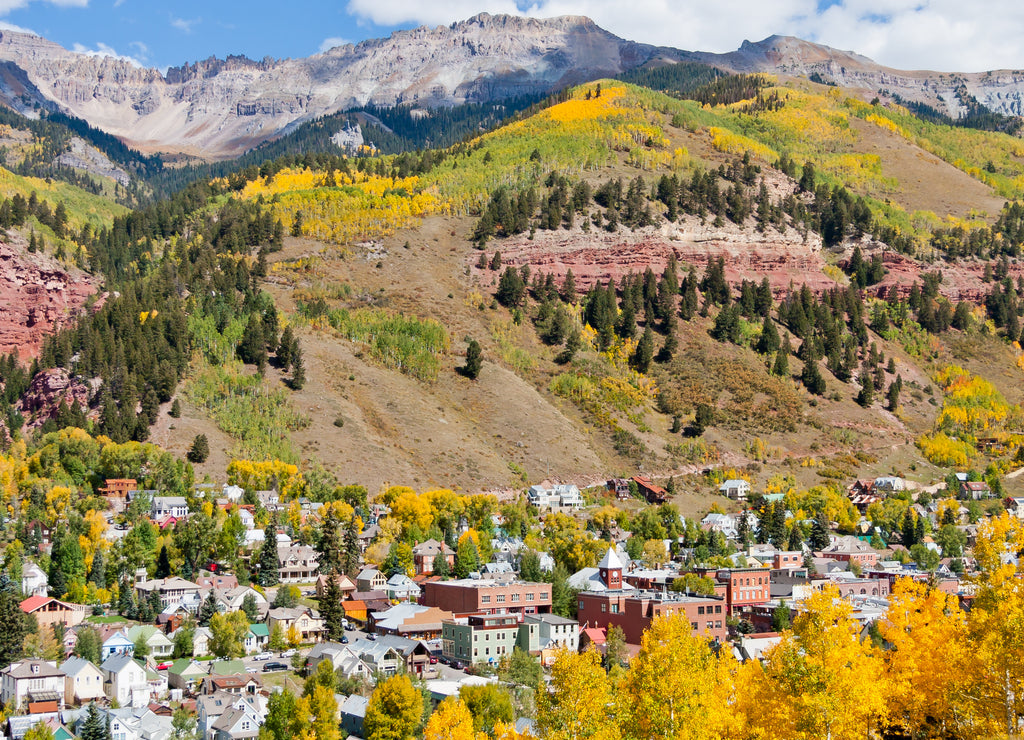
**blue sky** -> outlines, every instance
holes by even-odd
[[[896,68],[965,71],[1024,67],[1024,4],[1017,0],[799,0],[565,0],[292,0],[286,2],[263,0],[79,0],[0,0],[0,24],[31,30],[70,49],[126,56],[160,69],[216,55],[241,54],[257,59],[307,56],[336,43],[386,36],[394,29],[452,23],[482,11],[518,13],[544,17],[566,14],[588,15],[603,27],[627,39],[694,50],[727,51],[737,48],[744,39],[758,40],[775,33],[793,35],[859,53]]]

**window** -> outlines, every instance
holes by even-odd
[[[713,627],[713,622],[709,621],[707,622],[706,623],[706,628],[707,630],[711,630]]]
[[[715,625],[716,629],[720,629],[722,627],[722,623],[720,620],[716,620],[715,623]]]
[[[244,731],[249,731],[250,729],[250,723],[248,720],[244,720],[241,724],[241,730]]]
[[[584,608],[584,603],[581,599],[578,603],[578,608],[579,610],[583,610]]]
[[[697,623],[691,623],[692,630],[696,631],[698,628],[698,627]]]
[[[615,614],[619,613],[619,605],[617,604],[612,604],[611,607],[611,613]]]
[[[698,606],[698,615],[703,615],[705,612],[705,607],[701,606]]]
[[[722,608],[721,605],[716,605],[715,608],[715,612],[716,614],[720,614],[722,612]]]
[[[602,612],[606,612],[607,610],[607,605],[606,603],[602,603],[601,606],[601,610]]]
[[[535,596],[535,594],[531,592],[526,594],[526,600],[529,601],[533,601]]]
[[[518,593],[515,593],[511,594],[511,601],[514,602],[519,602],[520,600],[520,594]]]
[[[506,599],[506,595],[504,594],[497,594],[496,597],[496,601],[499,603],[504,603]]]
[[[490,595],[484,595],[482,596],[481,597],[481,603],[490,603]]]

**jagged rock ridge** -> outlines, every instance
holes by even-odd
[[[619,73],[650,60],[657,48],[620,39],[586,18],[569,16],[545,20],[483,14],[451,26],[396,32],[386,39],[364,41],[301,59],[253,61],[243,57],[208,60],[168,70],[166,76],[118,58],[79,55],[39,37],[8,31],[0,32],[0,59],[19,64],[47,100],[144,150],[196,152],[214,156],[234,155],[302,121],[359,105],[415,103],[428,106],[500,99],[515,95],[551,91],[568,84]]]

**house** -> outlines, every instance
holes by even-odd
[[[655,484],[648,478],[641,476],[634,476],[630,479],[636,484],[639,493],[651,504],[659,504],[664,503],[669,499],[670,495],[664,488]]]
[[[312,675],[316,670],[320,662],[326,660],[330,661],[335,672],[340,671],[347,678],[359,677],[364,678],[370,678],[372,674],[372,668],[364,662],[349,646],[334,642],[323,642],[316,645],[311,649],[306,658],[305,667],[306,675]]]
[[[266,716],[266,712],[260,712],[253,703],[242,701],[229,706],[211,725],[207,736],[208,740],[248,740],[258,737],[260,728]]]
[[[222,692],[237,695],[258,693],[262,687],[262,683],[258,676],[254,674],[239,673],[230,675],[208,675],[202,680],[200,693],[206,695]]]
[[[895,476],[877,477],[874,482],[875,488],[880,491],[891,492],[897,492],[906,490],[906,483],[902,478]]]
[[[244,648],[247,653],[261,652],[269,641],[269,630],[267,624],[263,623],[251,624],[244,641]]]
[[[266,698],[257,694],[247,694],[237,695],[224,692],[218,692],[201,696],[197,699],[198,729],[205,740],[222,740],[228,737],[225,731],[225,724],[239,732],[244,733],[252,731],[251,726],[253,719],[257,719],[257,724],[261,724],[266,717],[267,705]],[[250,717],[250,728],[243,731],[241,722],[234,722],[231,718],[221,721],[225,715],[243,708]],[[219,723],[219,727],[213,727]]]
[[[45,572],[34,562],[29,561],[24,564],[22,571],[21,584],[22,594],[27,597],[47,595],[48,578]]]
[[[118,630],[108,637],[102,644],[100,656],[101,662],[114,655],[123,654],[132,655],[134,652],[134,642],[128,638],[124,632]]]
[[[64,699],[66,705],[82,705],[94,700],[105,698],[103,672],[91,661],[76,656],[69,659],[60,666],[60,670],[65,674]]]
[[[713,576],[718,583],[726,585],[726,597],[728,614],[735,614],[737,610],[747,606],[764,603],[771,599],[771,570],[761,567],[719,569]]]
[[[868,543],[853,536],[837,536],[833,535],[831,544],[821,553],[822,557],[843,562],[857,561],[862,568],[874,568],[878,562],[878,553]]]
[[[129,654],[122,654],[113,655],[105,660],[100,666],[105,678],[105,686],[108,699],[115,700],[122,706],[144,707],[148,705],[151,697],[151,689],[147,672],[143,665]]]
[[[442,621],[454,618],[451,613],[437,608],[411,603],[402,603],[383,611],[373,612],[370,619],[373,631],[378,634],[391,634],[418,639],[429,639],[440,636]]]
[[[196,584],[205,589],[221,590],[225,591],[239,587],[237,576],[233,574],[218,574],[213,573],[204,575],[196,579]]]
[[[531,486],[527,492],[527,498],[529,503],[536,508],[543,510],[578,509],[582,507],[584,502],[578,487],[572,484],[551,484],[545,481],[543,484]]]
[[[578,621],[552,614],[540,614],[524,616],[524,624],[536,624],[538,628],[538,642],[540,651],[549,651],[553,654],[555,650],[566,649],[576,653],[579,648],[580,629]]]
[[[964,481],[960,483],[959,494],[960,499],[979,500],[992,497],[992,493],[988,484],[983,481]]]
[[[136,479],[106,479],[104,486],[98,489],[99,493],[109,502],[113,511],[118,512],[122,512],[125,508],[130,494],[138,490],[138,485]]]
[[[363,737],[363,724],[369,699],[358,694],[352,694],[346,698],[339,707],[340,721],[343,732],[350,736]]]
[[[455,551],[444,542],[433,538],[416,545],[412,550],[416,575],[431,575],[434,571],[434,562],[439,555],[443,555],[448,565],[449,573],[454,567]]]
[[[300,636],[302,642],[315,642],[319,640],[325,630],[318,613],[310,608],[273,608],[269,611],[267,625],[271,632],[276,625],[280,625],[282,631],[286,636],[293,625]]]
[[[750,485],[748,481],[741,479],[730,479],[723,482],[719,487],[719,492],[731,499],[741,501],[745,501],[750,492]]]
[[[190,692],[194,692],[196,688],[208,674],[206,668],[190,658],[182,658],[175,661],[167,671],[168,683],[171,688],[180,689]]]
[[[177,496],[154,496],[151,502],[150,517],[155,522],[159,522],[169,517],[172,517],[177,520],[182,520],[188,518],[189,512],[186,498]]]
[[[1007,497],[1004,501],[1004,505],[1011,516],[1020,519],[1024,519],[1024,498],[1018,497]]]
[[[158,596],[162,608],[174,605],[182,604],[193,613],[197,611],[201,603],[201,587],[195,583],[176,576],[161,579],[145,580],[135,584],[138,601],[149,600],[150,594],[155,592]]]
[[[141,639],[146,645],[149,650],[149,655],[156,659],[161,659],[170,656],[173,652],[173,642],[161,631],[152,625],[138,625],[129,629],[126,634],[127,638],[135,644]]]
[[[390,599],[394,601],[414,601],[419,597],[421,590],[419,586],[410,578],[406,575],[401,573],[397,573],[387,580],[385,587],[385,591]]]
[[[349,647],[364,662],[374,670],[390,676],[404,668],[411,675],[421,676],[429,667],[430,652],[424,642],[391,635],[382,635],[374,641],[361,638],[354,641]]]
[[[312,583],[318,575],[318,561],[316,553],[312,547],[304,545],[289,545],[279,551],[279,574],[281,583]]]
[[[227,589],[213,588],[214,597],[222,611],[226,613],[241,610],[246,597],[251,597],[255,602],[259,616],[264,618],[269,608],[269,602],[263,594],[248,586],[235,586]]]
[[[334,574],[332,575],[319,575],[316,581],[316,592],[318,597],[322,597],[326,591],[329,580],[332,578],[336,581],[342,594],[342,599],[349,598],[353,592],[357,590],[356,584],[345,574]]]
[[[61,711],[64,707],[64,700],[66,692],[65,681],[66,676],[57,666],[56,662],[31,659],[11,663],[0,672],[0,702],[12,712],[26,706],[30,714]]]
[[[53,624],[62,624],[66,627],[73,627],[84,621],[89,608],[83,605],[66,603],[57,599],[43,596],[31,596],[19,603],[22,611],[35,617],[37,623],[40,629],[51,629]]]
[[[618,500],[627,500],[631,498],[631,494],[628,479],[619,478],[608,480],[606,486],[608,490],[615,493]]]
[[[241,487],[236,485],[224,484],[222,487],[222,496],[231,502],[235,503],[241,500],[244,495],[244,489]]]
[[[357,591],[362,592],[378,590],[383,591],[386,587],[388,580],[386,576],[376,568],[368,567],[360,571],[356,579]]]

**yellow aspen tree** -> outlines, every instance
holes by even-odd
[[[941,735],[945,736],[953,732],[964,712],[959,707],[959,690],[968,672],[968,656],[966,652],[967,625],[956,597],[907,578],[897,581],[890,598],[890,606],[884,619],[879,621],[878,630],[887,647],[883,655],[888,696],[890,726],[899,728],[910,737]]]
[[[552,667],[550,688],[546,691],[542,690],[537,695],[537,725],[542,737],[551,740],[619,740],[620,736],[615,718],[615,707],[613,689],[596,652],[592,650],[581,653],[560,650]]]
[[[621,720],[623,737],[640,739],[657,738],[676,738],[680,740],[710,740],[723,737],[726,724],[728,688],[722,685],[723,674],[719,671],[719,662],[707,640],[694,635],[691,625],[684,613],[655,619],[643,636],[639,653],[631,663],[620,690],[620,695],[624,701]]]
[[[408,675],[399,673],[378,685],[371,696],[366,709],[364,724],[364,734],[367,740],[406,740],[413,737],[421,720],[423,711],[423,697],[413,685]]]
[[[784,637],[781,643],[771,650],[759,681],[762,712],[749,712],[747,719],[755,738],[784,737],[794,740],[844,740],[869,736],[885,719],[886,702],[881,660],[874,650],[859,639],[859,625],[851,616],[851,606],[840,599],[839,591],[833,586],[828,586],[805,601],[803,611],[794,622],[793,633]]]
[[[473,725],[473,718],[466,704],[455,697],[449,697],[440,704],[431,716],[424,729],[423,740],[487,740],[487,735],[483,733],[475,733]]]

